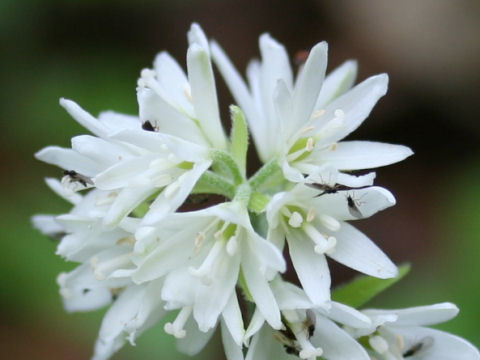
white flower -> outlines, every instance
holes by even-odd
[[[372,168],[391,164],[402,160],[412,154],[411,150],[405,146],[359,141],[338,142],[358,127],[369,114],[378,99],[386,93],[388,81],[386,73],[368,79],[351,89],[356,77],[357,67],[355,62],[349,60],[324,79],[327,62],[327,45],[324,41],[313,47],[304,66],[302,66],[295,81],[285,48],[266,33],[260,37],[260,49],[262,56],[262,62],[252,61],[247,69],[248,87],[244,82],[224,52],[214,41],[211,45],[212,56],[235,99],[246,115],[261,160],[266,163],[275,158],[280,163],[287,178],[295,182],[302,181],[302,174],[315,174],[321,165],[329,164],[340,170],[355,170]]]
[[[339,303],[331,302],[328,307],[312,308],[313,304],[308,299],[303,291],[294,285],[286,282],[277,277],[271,284],[281,309],[283,326],[281,330],[275,330],[265,324],[259,312],[255,312],[246,334],[246,342],[249,342],[250,336],[254,335],[250,343],[245,360],[290,359],[298,358],[312,360],[320,356],[329,360],[341,360],[345,359],[360,360],[369,360],[367,353],[350,335],[335,323],[347,324],[361,328],[368,328],[372,325],[370,319],[359,311]],[[240,346],[235,345],[226,331],[222,331],[222,336],[228,360],[244,360]]]
[[[302,184],[297,184],[292,190],[275,194],[267,207],[268,231],[268,240],[278,245],[281,250],[286,237],[290,256],[300,281],[306,293],[314,304],[320,305],[330,299],[330,275],[325,255],[358,271],[380,278],[394,277],[397,273],[397,268],[379,248],[362,233],[344,221],[353,220],[370,216],[377,212],[395,204],[395,199],[389,191],[380,187],[369,187],[352,191],[339,191],[329,194]]]
[[[373,358],[381,360],[400,360],[407,359],[430,360],[448,359],[455,360],[480,360],[480,353],[473,345],[461,338],[442,331],[425,327],[447,321],[456,316],[459,309],[452,303],[440,303],[435,305],[415,307],[397,310],[385,310],[369,309],[361,311],[372,320],[372,326],[368,329],[355,329],[351,326],[346,329],[357,337],[365,337],[369,345],[369,352]]]
[[[165,286],[161,295],[171,308],[188,308],[199,325],[200,330],[207,331],[216,325],[218,316],[225,308],[239,279],[239,271],[243,274],[245,290],[251,297],[272,327],[277,328],[281,326],[279,310],[272,292],[269,286],[269,282],[277,272],[285,272],[285,263],[281,253],[276,247],[255,233],[251,225],[246,208],[240,202],[234,201],[194,212],[173,214],[166,217],[154,227],[145,227],[137,231],[135,251],[139,257],[136,261],[139,268],[132,272],[132,279],[137,283],[143,283],[166,275]],[[173,333],[182,333],[180,328]]]

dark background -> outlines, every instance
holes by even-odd
[[[42,179],[46,176],[61,176],[60,170],[34,160],[33,153],[46,145],[69,146],[69,137],[86,132],[68,116],[58,104],[59,97],[72,98],[93,114],[109,109],[132,114],[137,113],[135,86],[141,68],[150,67],[156,52],[166,49],[184,65],[187,45],[186,34],[192,21],[199,22],[209,37],[217,39],[242,72],[250,58],[258,56],[258,36],[266,30],[286,46],[291,56],[323,39],[329,41],[329,70],[351,57],[359,61],[359,80],[380,72],[390,74],[389,94],[379,102],[370,118],[349,138],[381,141],[409,145],[416,154],[402,163],[378,170],[377,183],[390,189],[397,196],[398,206],[357,224],[398,263],[410,261],[414,267],[408,278],[375,300],[373,306],[400,307],[450,301],[459,305],[462,314],[441,328],[457,333],[480,347],[479,273],[480,237],[480,120],[478,115],[480,47],[480,2],[463,0],[343,1],[213,1],[106,1],[0,0],[0,127],[1,188],[0,228],[2,232],[0,271],[0,350],[7,359],[89,359],[103,313],[68,314],[63,311],[55,280],[57,273],[73,268],[54,254],[56,244],[32,229],[29,218],[33,213],[56,213],[68,211],[68,206],[47,189]],[[172,339],[164,334],[160,325],[139,339],[137,348],[126,346],[115,359],[185,359],[175,352]],[[221,80],[217,77],[223,115],[231,100]],[[336,265],[333,278],[337,284],[352,275]],[[222,351],[212,345],[197,358],[209,359]]]

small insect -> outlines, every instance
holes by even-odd
[[[354,217],[359,218],[363,217],[363,216],[360,210],[358,209],[357,200],[354,199],[351,195],[347,195],[347,200],[348,210],[350,214]]]
[[[423,349],[430,347],[433,343],[433,338],[428,336],[414,344],[402,354],[404,358],[413,356],[417,354]]]
[[[154,132],[158,130],[149,120],[146,120],[142,125],[142,129],[148,131],[152,131]]]
[[[293,61],[295,65],[299,66],[304,64],[308,58],[310,51],[308,50],[300,50],[296,52],[294,56]]]
[[[309,338],[313,336],[315,331],[316,319],[314,312],[312,310],[308,309],[306,312],[306,317],[304,321],[303,322],[303,326],[306,331],[307,331],[308,337]]]
[[[77,182],[81,184],[85,187],[87,187],[87,185],[94,185],[93,181],[88,177],[84,175],[80,174],[73,170],[65,170],[63,173],[64,175],[69,177],[71,182]]]

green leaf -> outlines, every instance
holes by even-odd
[[[229,153],[223,151],[217,150],[211,150],[211,157],[213,161],[212,168],[215,172],[224,177],[232,180],[236,185],[240,184],[244,182],[244,177],[239,168],[236,161],[234,159]]]
[[[246,170],[246,159],[248,147],[248,132],[247,123],[244,115],[241,109],[237,106],[231,104],[230,108],[232,123],[233,121],[231,135],[232,148],[231,152],[234,159],[237,163],[240,170],[243,176],[245,176]]]
[[[400,280],[410,272],[410,265],[408,264],[400,265],[398,274],[395,278],[387,279],[380,279],[366,275],[360,276],[353,280],[351,282],[336,289],[332,293],[332,300],[357,308],[362,306],[374,297]]]

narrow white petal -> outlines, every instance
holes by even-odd
[[[248,235],[249,246],[251,254],[255,256],[259,259],[261,263],[266,265],[272,269],[283,273],[286,269],[286,265],[285,260],[282,253],[275,245],[271,243],[259,236],[254,233]]]
[[[393,327],[388,329],[403,337],[405,342],[405,349],[408,349],[424,339],[430,338],[431,343],[418,351],[416,358],[424,360],[449,360],[453,359],[458,360],[476,360],[480,359],[480,354],[477,348],[467,341],[459,337],[439,330],[419,327]]]
[[[104,219],[104,224],[107,226],[112,226],[117,224],[126,216],[138,206],[139,204],[156,191],[156,189],[149,186],[139,186],[137,187],[125,188],[120,191],[117,197],[111,206],[109,210]]]
[[[90,114],[81,108],[79,105],[72,101],[67,99],[61,98],[60,101],[60,105],[64,107],[71,116],[79,123],[94,134],[100,137],[104,137],[108,135],[108,131],[107,127]]]
[[[149,89],[142,88],[137,91],[137,98],[139,105],[139,114],[143,122],[149,121],[158,128],[160,132],[180,137],[186,140],[203,145],[207,144],[203,135],[198,127],[193,120],[169,103],[162,97]]]
[[[138,116],[127,115],[119,113],[112,111],[102,111],[98,117],[98,121],[102,124],[107,128],[109,132],[113,132],[117,131],[121,129],[137,129],[141,127],[141,122]]]
[[[41,150],[35,154],[36,158],[47,163],[60,167],[66,170],[72,170],[86,176],[91,177],[102,171],[104,167],[99,163],[70,149],[66,149],[55,146],[50,146]]]
[[[303,232],[293,229],[287,236],[287,241],[289,245],[289,252],[297,274],[303,288],[310,299],[316,305],[321,305],[330,300],[330,288],[331,282],[329,268],[325,256],[316,253],[313,249],[313,243]]]
[[[34,215],[32,219],[33,226],[40,231],[45,235],[50,236],[55,236],[64,232],[64,228],[60,224],[55,221],[55,216],[51,215]]]
[[[191,116],[194,114],[193,105],[188,95],[190,87],[188,80],[182,68],[172,56],[166,52],[161,52],[156,57],[154,61],[154,69],[157,75],[157,80],[163,90],[165,90],[162,94],[168,103],[179,111]],[[158,113],[157,117],[161,117]],[[145,118],[146,121],[149,118]],[[164,123],[167,125],[165,120]]]
[[[45,181],[49,188],[62,198],[73,204],[77,204],[81,201],[83,197],[78,193],[73,192],[68,190],[62,185],[60,181],[54,178],[46,178]]]
[[[296,286],[288,282],[282,280],[277,276],[271,283],[272,290],[278,303],[280,309],[284,310],[307,309],[312,308],[313,304],[308,298],[303,290]]]
[[[315,104],[321,89],[324,78],[327,65],[327,57],[328,47],[326,42],[322,42],[315,45],[311,50],[303,69],[296,82],[293,94],[293,115],[289,125],[288,132],[298,131],[301,127],[306,125],[310,121],[310,117],[314,109]]]
[[[343,111],[342,121],[336,129],[336,131],[332,132],[324,137],[320,134],[322,144],[327,145],[341,140],[357,128],[367,118],[377,101],[386,93],[388,85],[388,77],[385,73],[371,77],[359,84],[349,91],[332,102],[326,107],[325,112],[314,124],[315,128],[320,129],[328,121],[332,120],[337,110]]]
[[[241,310],[240,309],[236,293],[237,292],[233,291],[222,313],[222,327],[225,326],[228,328],[229,333],[236,345],[241,346],[245,333]]]
[[[235,289],[235,285],[238,279],[240,260],[240,256],[229,257],[224,248],[223,253],[220,257],[219,262],[216,266],[212,275],[213,279],[213,283],[208,286],[200,284],[195,299],[193,314],[201,331],[206,331],[214,327],[218,319],[218,317],[224,309],[232,293]]]
[[[256,307],[254,313],[246,330],[244,340],[244,344],[248,344],[251,337],[257,333],[262,327],[265,322],[265,318],[262,315],[258,307]]]
[[[210,56],[209,50],[209,46],[207,38],[204,32],[198,23],[192,23],[192,24],[189,31],[187,35],[188,39],[189,45],[196,44],[197,44]]]
[[[368,328],[372,326],[372,322],[368,316],[353,308],[344,304],[332,301],[331,307],[328,313],[328,317],[337,322],[354,328]]]
[[[231,333],[230,328],[226,325],[224,321],[222,321],[221,328],[221,332],[222,340],[227,360],[244,360],[241,342],[240,344],[236,341]]]
[[[389,165],[403,160],[413,154],[412,150],[405,146],[399,145],[365,141],[346,141],[338,143],[335,148],[330,147],[326,150],[322,151],[321,155],[322,161],[329,162],[338,169],[345,170],[357,170],[374,168]]]
[[[355,81],[357,73],[357,61],[349,60],[344,63],[328,74],[323,83],[320,93],[316,102],[315,109],[316,110],[324,109],[327,104],[350,89]]]
[[[311,339],[312,345],[319,346],[324,350],[322,357],[331,360],[370,360],[369,356],[363,347],[358,343],[347,333],[339,327],[332,321],[322,316],[317,315],[314,335]]]
[[[218,103],[212,67],[208,53],[197,44],[192,44],[189,48],[187,54],[188,77],[190,82],[192,95],[196,116],[206,136],[214,147],[222,150],[226,148],[226,140],[220,118],[218,107]]]
[[[328,254],[333,259],[349,267],[365,274],[380,278],[391,278],[396,276],[398,272],[397,268],[385,254],[367,237],[362,233],[347,223],[342,223],[341,227],[338,231],[330,233],[337,238],[337,243],[334,251]]]
[[[275,329],[280,329],[282,325],[280,317],[280,311],[267,281],[259,272],[261,271],[261,264],[252,256],[244,256],[242,264],[242,268],[248,288],[258,308],[268,323]],[[250,252],[246,249],[244,249],[245,253]]]
[[[392,193],[386,189],[374,186],[363,189],[340,191],[330,194],[324,194],[317,197],[312,201],[317,214],[327,213],[328,215],[340,220],[355,220],[360,217],[353,216],[351,211],[349,210],[348,197],[350,197],[361,214],[361,218],[366,218],[371,216],[378,212],[395,205],[396,201]]]
[[[132,157],[132,153],[126,148],[114,143],[111,141],[107,141],[101,138],[87,135],[81,135],[72,138],[71,142],[72,146],[72,149],[83,155],[88,157],[97,162],[105,165],[106,166],[116,163],[124,159]]]
[[[453,318],[458,314],[459,310],[455,304],[449,303],[439,303],[433,305],[413,307],[404,309],[390,310],[381,310],[371,309],[365,310],[368,315],[372,315],[395,314],[399,318],[395,321],[395,325],[404,326],[427,325],[431,325],[445,322]]]

